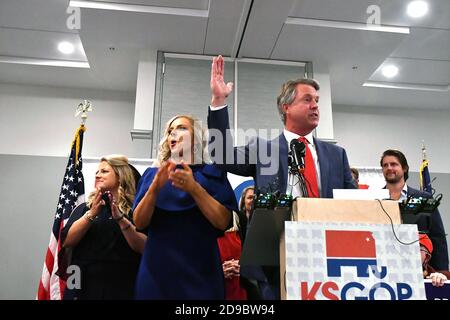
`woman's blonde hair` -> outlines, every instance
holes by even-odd
[[[170,127],[175,120],[180,118],[184,118],[188,120],[192,126],[194,139],[193,144],[193,164],[210,163],[209,154],[207,148],[207,136],[206,131],[203,127],[200,120],[192,116],[188,115],[176,115],[167,122],[165,127],[164,134],[159,144],[159,149],[157,161],[157,165],[161,165],[171,157],[171,153],[168,141]]]
[[[127,157],[122,155],[109,155],[101,158],[100,162],[106,162],[111,166],[119,180],[118,197],[116,200],[120,212],[124,214],[128,214],[132,207],[135,195],[136,189],[136,182],[135,177],[131,168],[129,165]],[[87,206],[91,207],[96,191],[92,191],[88,197]]]

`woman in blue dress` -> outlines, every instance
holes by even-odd
[[[223,274],[217,240],[230,223],[232,210],[236,210],[237,206],[233,191],[227,179],[226,174],[213,165],[208,164],[205,135],[200,123],[190,116],[180,115],[169,120],[159,150],[157,167],[148,168],[140,181],[134,204],[134,221],[138,229],[148,228],[148,238],[140,265],[136,283],[136,299],[224,299],[225,295]]]

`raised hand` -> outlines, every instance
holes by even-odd
[[[211,106],[215,107],[218,106],[224,105],[226,99],[233,89],[233,83],[229,82],[225,84],[224,79],[224,58],[220,55],[217,57],[213,58],[211,70],[211,76],[210,85],[212,97],[211,100]]]

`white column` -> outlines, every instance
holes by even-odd
[[[320,96],[319,104],[320,110],[320,121],[318,126],[316,129],[316,137],[323,140],[334,142],[333,118],[332,109],[332,99],[331,90],[330,77],[329,73],[314,70],[314,78],[319,82],[320,86],[319,94]]]
[[[133,128],[131,132],[132,139],[151,139],[153,127],[153,121],[156,80],[157,56],[157,51],[148,49],[145,49],[141,51],[138,69],[136,92],[135,110]]]

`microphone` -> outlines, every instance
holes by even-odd
[[[304,158],[305,160],[306,147],[304,143],[296,139],[293,139],[290,143],[290,149],[292,157],[292,167],[296,169],[295,170],[299,172],[303,172],[305,167],[305,163]]]

